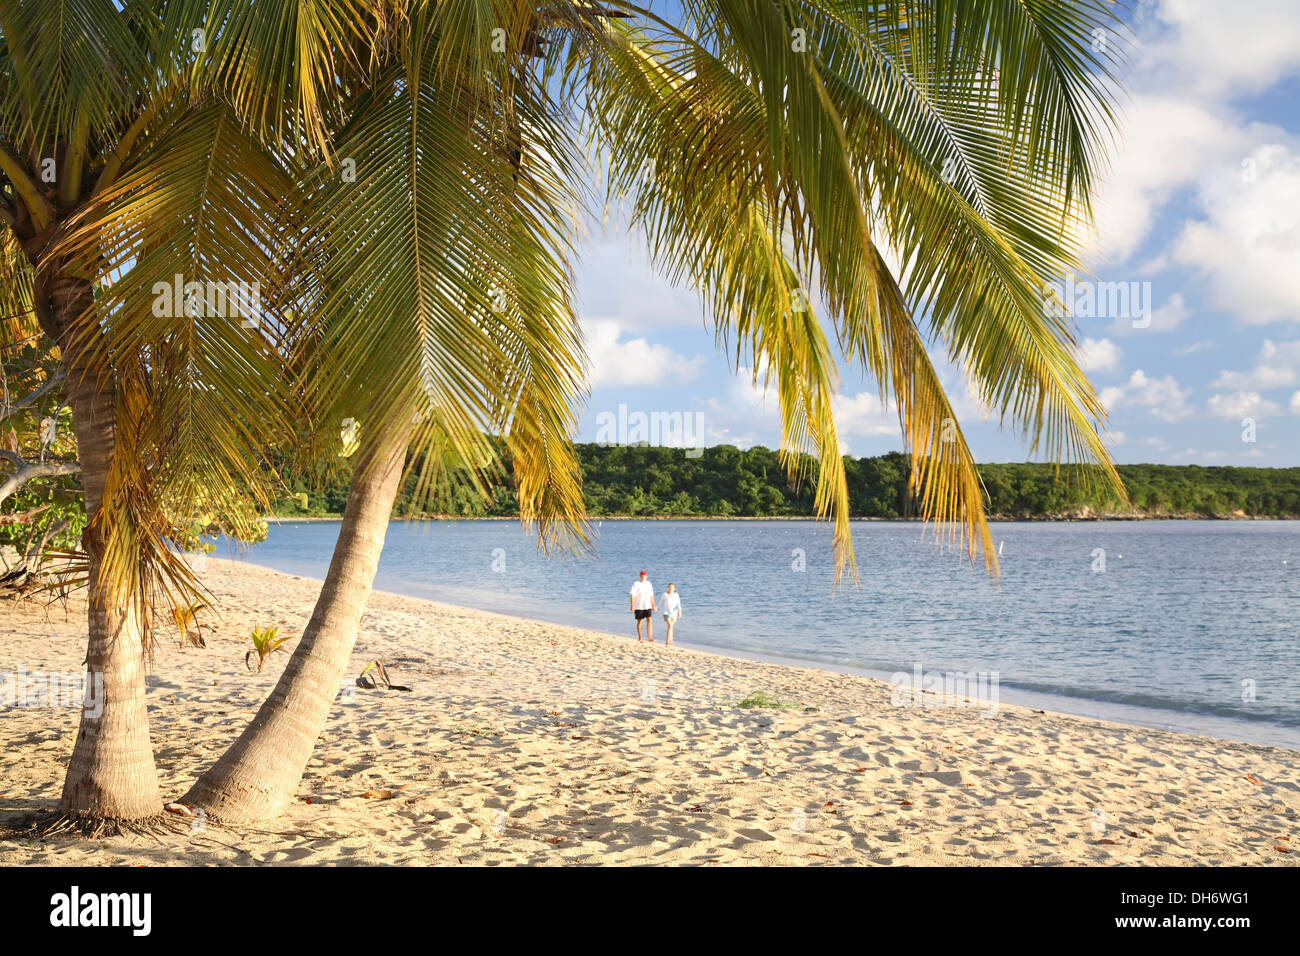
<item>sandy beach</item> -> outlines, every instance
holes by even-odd
[[[0,863],[8,865],[376,864],[761,864],[1000,865],[1215,864],[1294,865],[1300,861],[1300,753],[1036,711],[1003,704],[991,718],[975,707],[893,706],[890,685],[871,679],[735,659],[386,594],[371,599],[348,679],[378,656],[411,692],[343,689],[292,805],[278,818],[256,827],[225,828],[196,821],[153,836],[0,840]],[[205,648],[178,648],[173,628],[161,625],[149,685],[151,730],[165,798],[176,800],[239,732],[288,661],[288,652],[274,653],[262,674],[248,674],[243,661],[253,625],[273,625],[296,637],[311,614],[317,582],[210,557],[203,575],[218,613]],[[71,707],[0,710],[0,822],[55,805],[75,733],[77,714]],[[85,652],[83,603],[75,597],[63,605],[4,603],[0,672],[77,672]],[[781,701],[782,707],[738,707],[757,693]]]

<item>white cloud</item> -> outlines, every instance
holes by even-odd
[[[1225,3],[1220,0],[1163,0],[1142,3],[1136,28],[1143,41],[1133,60],[1140,81],[1146,85],[1182,89],[1189,98],[1206,99],[1259,92],[1300,68],[1300,46],[1295,39],[1300,33],[1300,6],[1292,0],[1253,0],[1248,4]]]
[[[1109,338],[1097,339],[1086,337],[1075,347],[1075,357],[1081,369],[1087,372],[1112,372],[1118,370],[1121,354],[1120,349]]]
[[[581,315],[617,317],[628,330],[637,331],[651,327],[658,329],[671,326],[699,326],[703,313],[699,296],[692,290],[675,286],[651,268],[642,243],[624,230],[611,226],[611,232],[595,240],[582,250],[577,299]]]
[[[1247,324],[1260,324],[1300,316],[1300,223],[1300,150],[1276,142],[1255,147],[1245,161],[1253,164],[1248,173],[1227,171],[1203,178],[1197,192],[1206,218],[1186,223],[1171,252],[1174,261],[1202,272],[1210,290],[1210,302]]]
[[[1152,307],[1150,290],[1144,285],[1136,287],[1140,290],[1131,294],[1131,301],[1137,303],[1132,307],[1134,315],[1140,315],[1143,308],[1150,310],[1147,324],[1143,326],[1135,326],[1133,317],[1119,316],[1105,331],[1115,335],[1145,335],[1153,333],[1173,332],[1191,315],[1182,293],[1173,293],[1159,307]]]
[[[1300,271],[1292,267],[1300,256],[1300,140],[1283,128],[1242,118],[1233,99],[1260,92],[1300,72],[1300,5],[1291,0],[1258,0],[1247,7],[1210,0],[1160,0],[1140,4],[1133,26],[1139,42],[1131,56],[1118,150],[1095,203],[1099,228],[1093,243],[1094,256],[1101,262],[1125,263],[1142,247],[1167,204],[1194,188],[1192,210],[1171,244],[1156,252],[1147,267],[1157,272],[1175,264],[1194,269],[1206,283],[1209,303],[1250,324],[1294,317],[1300,310]],[[1184,306],[1163,317],[1171,329],[1187,317]]]
[[[1095,206],[1097,225],[1093,242],[1095,257],[1106,262],[1126,262],[1148,237],[1159,209],[1181,189],[1201,178],[1209,168],[1224,167],[1241,159],[1246,149],[1242,132],[1233,128],[1231,121],[1214,110],[1188,100],[1178,93],[1135,93],[1123,113],[1120,147],[1101,185]]]
[[[586,349],[591,363],[589,382],[592,390],[612,386],[635,387],[664,387],[684,385],[694,381],[703,366],[704,358],[698,355],[688,359],[665,345],[652,343],[643,337],[624,339],[620,322],[613,319],[584,319],[582,323]]]
[[[1238,391],[1226,394],[1215,394],[1208,400],[1207,407],[1208,413],[1214,417],[1231,419],[1249,416],[1258,417],[1278,414],[1281,410],[1277,403],[1264,399],[1259,393]]]
[[[1292,415],[1300,415],[1300,390],[1297,390],[1292,396],[1289,403],[1289,408]]]
[[[1300,383],[1300,340],[1285,342],[1278,344],[1266,339],[1261,348],[1255,367],[1248,372],[1222,371],[1213,383],[1215,387],[1243,390],[1266,390],[1291,386]]]
[[[838,394],[832,399],[832,408],[842,447],[848,450],[846,439],[854,437],[879,437],[883,436],[900,437],[901,430],[896,411],[882,403],[877,395],[867,392],[861,392],[853,396]]]
[[[1173,356],[1180,357],[1190,355],[1214,347],[1215,343],[1207,340],[1201,340],[1188,345],[1179,347],[1173,350]]]
[[[780,403],[776,389],[766,384],[762,373],[755,382],[752,369],[743,367],[725,381],[722,397],[709,397],[705,403],[704,418],[706,444],[729,444],[743,448],[758,444],[760,435],[774,435],[773,445],[779,443],[780,427]]]
[[[1151,317],[1151,323],[1147,331],[1158,332],[1167,332],[1172,331],[1182,324],[1189,316],[1189,310],[1181,293],[1173,293],[1164,304],[1154,310]]]
[[[1100,398],[1104,407],[1112,411],[1122,408],[1146,408],[1153,418],[1166,422],[1174,422],[1188,417],[1192,412],[1186,403],[1191,389],[1183,389],[1172,376],[1155,379],[1149,378],[1141,369],[1134,371],[1125,385],[1109,387],[1102,390]]]

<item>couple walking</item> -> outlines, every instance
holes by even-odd
[[[652,614],[656,611],[661,611],[667,627],[666,645],[673,645],[674,624],[682,617],[681,601],[674,583],[670,583],[657,603],[654,588],[648,579],[648,573],[644,570],[639,573],[639,578],[632,586],[630,593],[630,606],[634,614],[639,642],[647,640],[654,644]],[[645,636],[641,635],[643,621],[645,626]]]

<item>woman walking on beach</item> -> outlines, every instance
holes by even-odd
[[[666,640],[666,645],[673,645],[674,625],[682,617],[682,610],[680,596],[676,591],[675,584],[670,582],[665,592],[662,596],[660,603],[667,631]]]

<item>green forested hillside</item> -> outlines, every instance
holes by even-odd
[[[725,445],[706,449],[696,458],[681,450],[660,447],[577,445],[584,476],[584,491],[590,514],[601,516],[669,516],[766,517],[813,515],[812,486],[791,487],[774,451],[760,446],[744,450]],[[1188,515],[1300,517],[1300,468],[1252,468],[1152,465],[1124,465],[1119,468],[1136,513],[1148,516]],[[982,464],[989,514],[1002,517],[1043,518],[1095,513],[1128,514],[1130,506],[1113,499],[1097,501],[1046,464]],[[859,517],[898,518],[912,516],[906,492],[908,462],[900,452],[876,457],[846,459],[852,513]],[[394,513],[407,516],[421,512],[469,517],[510,516],[518,513],[508,474],[486,502],[463,481],[442,482],[429,502],[414,502],[415,480],[410,481],[399,499]],[[312,478],[285,465],[286,495],[276,513],[286,516],[339,514],[346,503],[348,474],[336,468],[331,476]]]

